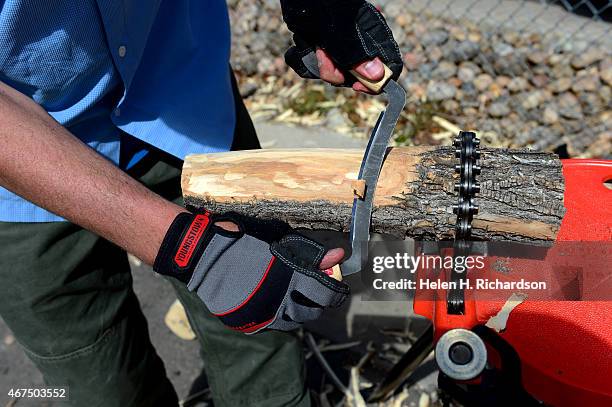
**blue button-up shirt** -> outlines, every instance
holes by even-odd
[[[120,129],[134,137],[182,159],[186,154],[225,151],[230,148],[235,122],[235,115],[229,68],[230,34],[226,3],[222,0],[0,0],[0,80],[30,97],[48,111],[50,115],[88,145],[118,164],[120,148]],[[61,219],[0,187],[0,221],[35,222],[56,221]]]

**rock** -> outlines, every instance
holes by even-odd
[[[492,48],[497,57],[501,57],[503,58],[508,56],[514,53],[515,51],[514,47],[512,45],[502,42],[497,42],[499,43],[494,43]]]
[[[491,59],[493,62],[493,67],[497,73],[513,77],[514,76],[519,76],[523,74],[525,70],[526,63],[523,56],[515,53],[504,56],[500,56],[494,55]]]
[[[471,70],[476,74],[478,74],[482,72],[482,70],[479,65],[471,61],[462,61],[459,66],[462,68],[467,68]]]
[[[508,31],[503,32],[502,35],[503,40],[507,42],[516,46],[519,45],[519,44],[521,40],[521,36],[515,31],[508,30]]]
[[[264,57],[260,59],[259,60],[257,64],[257,70],[259,74],[268,74],[272,73],[275,69],[274,59],[268,57]]]
[[[608,128],[612,128],[612,110],[608,110],[599,114],[597,118],[599,122],[603,125]]]
[[[444,100],[442,103],[442,107],[444,111],[452,114],[456,114],[458,113],[460,108],[460,104],[457,101],[448,99],[450,100]]]
[[[489,86],[493,83],[493,79],[490,75],[486,74],[480,74],[475,78],[473,82],[476,89],[482,92],[483,92],[490,87]]]
[[[477,115],[478,114],[478,110],[472,107],[469,107],[464,109],[464,114],[468,117],[473,117]]]
[[[426,96],[426,89],[421,84],[417,83],[411,83],[409,84],[404,86],[409,95],[417,100],[421,100],[422,98]]]
[[[584,68],[590,65],[603,59],[605,55],[603,51],[599,48],[595,47],[591,47],[584,52],[579,52],[571,59],[571,64],[574,68],[579,69]]]
[[[411,24],[413,20],[412,15],[405,13],[403,13],[398,15],[396,14],[388,14],[391,15],[396,15],[395,21],[397,25],[405,29],[406,28]]]
[[[438,62],[443,57],[443,53],[440,47],[435,46],[427,50],[427,56],[429,61]]]
[[[457,41],[462,41],[466,40],[467,36],[467,32],[465,28],[463,27],[452,25],[449,29],[450,36],[454,39],[459,40]]]
[[[612,131],[605,131],[597,135],[596,141],[591,143],[586,152],[583,156],[586,158],[603,158],[608,159],[612,154]]]
[[[447,82],[453,86],[454,86],[457,88],[461,86],[463,82],[459,79],[455,77],[452,77],[448,79]]]
[[[489,87],[487,93],[489,94],[489,98],[493,100],[498,98],[503,95],[509,93],[503,89],[497,82],[493,82]]]
[[[612,101],[612,88],[608,86],[601,86],[598,92],[599,95],[603,101],[604,105],[610,105]]]
[[[406,4],[402,2],[398,2],[392,1],[391,2],[387,2],[384,6],[384,13],[389,16],[394,16],[405,15],[411,18],[410,14],[407,14]]]
[[[575,95],[570,92],[565,92],[558,97],[558,101],[559,113],[562,117],[575,120],[579,120],[583,118],[583,114],[581,106],[578,100]]]
[[[466,82],[461,85],[460,91],[461,90],[462,97],[461,100],[462,104],[464,102],[463,98],[473,98],[477,96],[478,95],[478,91],[475,86],[473,82]]]
[[[424,59],[423,55],[411,52],[409,52],[404,55],[404,63],[407,69],[410,70],[417,70],[422,63],[425,62]]]
[[[548,76],[544,75],[536,75],[532,76],[531,81],[534,86],[538,88],[543,88],[548,84],[549,80]]]
[[[478,43],[471,41],[467,40],[460,42],[455,46],[450,49],[450,53],[449,57],[452,61],[456,62],[461,61],[466,61],[472,59],[477,56],[480,50],[480,47]]]
[[[473,42],[478,43],[481,41],[482,37],[481,33],[480,33],[476,31],[471,31],[470,33],[469,31],[467,38],[468,40]]]
[[[567,64],[569,61],[568,56],[564,54],[559,54],[558,53],[551,55],[548,59],[549,66],[550,65]]]
[[[548,88],[551,90],[555,93],[562,93],[568,90],[572,85],[572,78],[566,77],[562,77],[551,83],[550,87]]]
[[[495,80],[495,83],[502,89],[506,88],[509,84],[511,82],[511,78],[503,75],[499,75]]]
[[[510,108],[506,102],[494,102],[489,106],[488,111],[489,114],[494,117],[503,117],[507,115],[511,112]]]
[[[532,50],[534,51],[529,51],[526,56],[528,61],[535,65],[539,65],[544,64],[547,60],[548,56],[545,52],[538,50]]]
[[[422,51],[422,47],[418,40],[417,36],[413,34],[414,33],[410,34],[407,33],[406,39],[404,44],[399,44],[402,48],[407,50],[408,51],[416,50],[421,51]]]
[[[551,68],[547,65],[538,65],[530,68],[530,69],[533,75],[540,75],[551,76],[552,72]],[[528,72],[529,68],[526,69]]]
[[[511,137],[512,137],[519,132],[521,127],[519,119],[516,114],[511,113],[508,116],[501,119],[500,123],[504,131],[504,133]]]
[[[453,77],[457,71],[457,68],[455,64],[447,61],[441,61],[435,70],[433,71],[433,75],[438,78],[447,79]]]
[[[601,61],[599,65],[599,72],[601,80],[605,83],[610,86],[612,86],[612,58],[609,57]]]
[[[559,115],[555,108],[551,106],[546,106],[546,107],[543,112],[542,117],[542,122],[545,124],[551,125],[557,123],[559,120]]]
[[[595,93],[588,92],[584,92],[579,95],[579,100],[583,107],[583,112],[588,115],[595,115],[603,110],[603,104],[601,98]]]
[[[455,95],[457,91],[456,87],[450,84],[443,82],[438,82],[432,81],[427,88],[427,99],[431,101],[440,101],[448,99],[452,99]]]
[[[449,38],[449,34],[446,30],[442,29],[435,29],[437,30],[427,31],[421,38],[421,42],[424,46],[428,47],[433,45],[436,46],[442,45],[447,42],[448,38]]]
[[[423,78],[427,78],[427,79],[431,78],[433,70],[436,68],[437,64],[434,62],[427,62],[420,65],[418,71]]]
[[[522,77],[518,76],[520,77],[516,77],[512,78],[510,82],[508,83],[507,87],[510,91],[515,93],[525,91],[528,87],[528,83],[526,79]]]
[[[546,126],[537,126],[529,131],[529,138],[534,142],[530,147],[535,150],[548,150],[556,148],[561,142],[559,135],[554,132],[550,127]]]
[[[544,96],[543,92],[539,90],[535,90],[527,93],[522,101],[521,105],[524,109],[528,110],[533,109],[539,106],[544,100]]]
[[[559,65],[554,65],[551,70],[551,75],[555,78],[567,77],[571,77],[574,75],[574,71],[571,66],[572,65],[566,64],[557,64]]]
[[[566,38],[565,43],[561,44],[560,49],[562,52],[569,53],[577,54],[584,53],[587,49],[590,43],[585,40],[576,40],[574,36],[574,38]]]
[[[257,92],[258,86],[256,82],[250,80],[240,85],[239,90],[241,96],[245,99],[251,96]]]
[[[563,120],[562,122],[563,128],[565,133],[578,133],[582,131],[584,127],[584,125],[583,120]]]
[[[460,80],[464,82],[471,82],[475,79],[476,75],[476,74],[471,68],[461,66],[458,70],[457,75]]]
[[[576,134],[566,134],[564,138],[566,141],[567,150],[571,158],[572,157],[584,157],[584,153],[592,144],[596,142],[597,138],[597,133],[598,129],[594,129],[589,127],[585,127],[573,132]]]
[[[575,80],[571,87],[572,91],[576,93],[585,91],[592,92],[597,90],[601,84],[598,76],[596,72],[594,73],[590,72],[581,75],[577,75]]]
[[[428,32],[429,28],[426,25],[422,19],[418,19],[412,26],[413,33],[419,38],[419,45],[421,45],[422,44],[420,39],[424,34]]]

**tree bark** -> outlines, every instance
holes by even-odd
[[[193,208],[204,208],[219,212],[231,210],[264,218],[280,218],[299,228],[347,231],[349,225],[353,198],[353,183],[357,176],[363,152],[356,149],[302,149],[298,150],[257,150],[187,156],[183,169],[182,186],[186,206]],[[481,211],[474,217],[472,234],[476,239],[532,242],[555,240],[565,210],[563,205],[564,185],[560,162],[556,155],[524,150],[482,149],[480,184],[481,192],[475,197]],[[451,147],[399,147],[389,149],[376,190],[372,220],[372,231],[420,239],[452,239],[456,217],[451,211],[458,199],[453,187],[458,177],[453,170],[457,161]]]

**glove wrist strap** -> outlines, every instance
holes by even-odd
[[[204,249],[210,237],[210,230],[213,223],[210,212],[195,214],[183,212],[176,217],[169,228],[163,240],[153,266],[154,271],[166,275],[176,278],[186,284],[192,276],[196,261],[201,253]]]

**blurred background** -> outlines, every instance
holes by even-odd
[[[476,130],[489,147],[523,147],[556,152],[563,157],[591,157],[610,158],[612,153],[612,89],[612,1],[604,0],[522,0],[378,0],[373,2],[384,14],[402,51],[405,67],[400,82],[408,92],[409,100],[395,136],[397,145],[448,144],[456,129]],[[330,130],[365,139],[383,106],[384,100],[353,95],[349,90],[334,88],[300,78],[285,66],[282,55],[291,43],[291,36],[283,24],[278,0],[229,1],[233,30],[232,64],[240,78],[241,90],[254,119]]]

